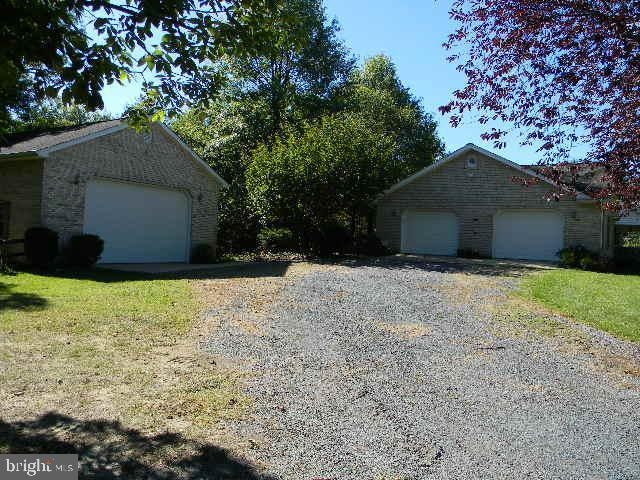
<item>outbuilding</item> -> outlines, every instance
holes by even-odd
[[[199,244],[208,244],[216,250],[218,203],[221,189],[228,184],[189,148],[170,128],[161,123],[153,123],[147,131],[138,132],[119,119],[35,133],[17,135],[8,139],[0,149],[0,238],[22,238],[26,229],[33,226],[45,226],[57,232],[63,244],[73,234],[86,233],[98,235],[106,242],[101,263],[188,262],[192,248]]]
[[[557,252],[564,247],[580,245],[597,252],[610,255],[615,219],[603,213],[598,202],[583,192],[574,197],[562,197],[557,201],[550,198],[557,188],[552,182],[535,171],[472,144],[468,144],[440,161],[399,182],[386,191],[377,202],[377,233],[384,244],[396,251],[419,254],[440,255],[474,254],[486,257],[553,261],[558,259]]]

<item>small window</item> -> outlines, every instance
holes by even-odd
[[[7,239],[9,235],[10,206],[9,202],[0,202],[0,239]]]
[[[477,168],[477,159],[474,157],[468,157],[467,162],[467,168],[471,168],[473,169]]]

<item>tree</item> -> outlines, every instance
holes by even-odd
[[[363,67],[354,71],[347,84],[340,88],[333,103],[337,113],[323,115],[320,119],[311,119],[298,129],[291,128],[285,137],[277,140],[272,149],[270,144],[259,146],[247,171],[247,186],[252,203],[265,226],[289,227],[299,236],[302,245],[308,246],[313,237],[326,226],[337,222],[347,227],[353,239],[372,231],[373,202],[382,191],[401,179],[434,162],[445,150],[436,133],[436,124],[398,78],[395,67],[389,57],[377,56],[366,61]]]
[[[565,182],[563,192],[572,192],[571,178],[585,169],[603,171],[603,189],[592,193],[602,199],[606,207],[614,209],[632,208],[640,205],[640,41],[640,2],[617,0],[455,0],[450,16],[461,24],[444,45],[454,53],[450,58],[467,77],[467,86],[454,92],[454,100],[441,108],[455,127],[473,108],[480,111],[479,122],[487,125],[494,121],[506,122],[522,132],[522,145],[537,145],[543,154],[544,172],[555,180]],[[578,143],[587,144],[589,151],[579,164],[568,164],[571,148]],[[506,131],[490,127],[483,135],[484,140],[493,140],[498,149],[504,146]]]
[[[353,68],[353,61],[344,45],[337,38],[338,24],[328,20],[321,2],[316,0],[285,0],[280,11],[270,18],[269,34],[252,54],[226,56],[217,66],[216,72],[226,79],[223,88],[213,93],[207,106],[190,110],[175,120],[171,126],[217,171],[232,185],[223,195],[220,213],[220,245],[227,250],[242,250],[254,248],[259,227],[258,218],[247,201],[245,173],[254,149],[262,144],[271,144],[288,129],[297,128],[304,122],[330,110],[335,92],[345,84]],[[292,27],[286,18],[299,18],[297,25]]]
[[[337,35],[339,28],[336,20],[329,21],[321,0],[285,0],[282,9],[273,17],[271,27],[257,50],[261,54],[229,56],[225,59],[234,97],[264,108],[263,115],[262,141],[271,142],[289,126],[313,118],[317,118],[329,108],[336,91],[345,84],[355,65],[355,61]],[[294,28],[285,20],[290,17],[297,18],[298,23]]]
[[[420,100],[414,97],[399,79],[395,66],[389,56],[377,55],[365,61],[363,67],[354,71],[349,82],[342,95],[343,108],[347,111],[356,113],[367,118],[372,122],[379,124],[379,128],[394,135],[396,143],[396,158],[397,164],[396,177],[387,179],[391,184],[432,163],[444,153],[444,145],[436,133],[437,125],[430,114],[425,113]]]
[[[396,176],[397,163],[392,161],[395,153],[395,139],[360,116],[346,113],[325,116],[317,122],[308,124],[301,132],[293,131],[283,139],[277,139],[273,146],[263,145],[258,148],[247,171],[247,184],[251,201],[265,225],[289,227],[294,231],[301,246],[307,247],[311,245],[324,226],[337,221],[347,221],[355,229],[357,219],[369,217],[372,210],[372,202],[388,183],[388,179]]]
[[[102,113],[88,111],[83,105],[66,105],[59,99],[42,101],[35,106],[22,111],[18,118],[13,119],[8,129],[8,133],[27,131],[43,130],[61,127],[75,126],[93,122],[108,120],[112,117]]]
[[[217,76],[211,74],[211,64],[226,53],[252,51],[265,41],[261,38],[269,28],[269,18],[278,12],[280,2],[276,0],[77,0],[6,0],[3,4],[3,21],[0,27],[0,41],[3,47],[0,54],[0,129],[15,110],[27,107],[35,101],[60,95],[65,103],[74,102],[91,110],[104,108],[101,91],[105,83],[124,82],[133,76],[150,75],[156,79],[145,84],[145,89],[162,93],[156,97],[158,108],[176,109],[193,99],[199,99],[216,87]],[[297,23],[292,16],[281,21]]]

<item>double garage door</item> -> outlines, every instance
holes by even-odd
[[[498,258],[541,260],[557,260],[557,252],[564,246],[564,220],[561,214],[553,211],[537,210],[511,210],[497,213],[493,221],[493,257]],[[436,255],[456,255],[459,247],[460,232],[459,219],[454,213],[441,212],[407,211],[402,218],[401,246],[403,252]]]
[[[190,232],[190,201],[181,191],[137,184],[111,181],[92,181],[87,184],[85,201],[84,232],[98,235],[106,242],[100,263],[143,263],[166,262],[184,262],[188,259]]]

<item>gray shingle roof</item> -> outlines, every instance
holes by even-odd
[[[121,124],[121,120],[110,120],[72,127],[67,127],[37,132],[28,132],[12,135],[4,139],[0,139],[0,154],[13,154],[27,152],[35,152],[67,142],[75,140],[119,125]]]

